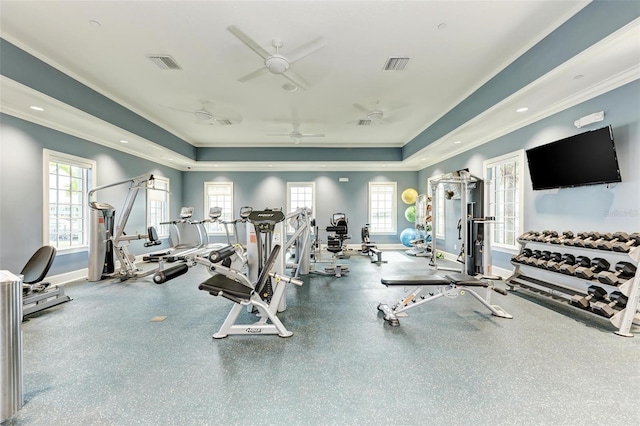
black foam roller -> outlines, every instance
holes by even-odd
[[[185,274],[188,270],[188,266],[185,264],[181,264],[176,266],[160,271],[153,275],[153,279],[154,283],[158,284],[162,284],[181,275]]]

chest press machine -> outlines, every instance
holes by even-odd
[[[235,303],[218,332],[212,336],[217,339],[231,335],[247,335],[276,334],[282,337],[289,337],[294,334],[285,327],[276,315],[283,310],[283,300],[288,282],[300,286],[304,282],[272,271],[279,258],[281,246],[276,244],[271,249],[271,236],[276,224],[284,220],[284,214],[280,211],[253,211],[247,219],[252,222],[258,235],[264,236],[264,240],[257,243],[260,259],[268,253],[268,257],[262,264],[257,280],[253,283],[247,275],[230,267],[224,266],[224,260],[236,253],[234,247],[228,246],[220,250],[214,250],[207,257],[196,256],[195,261],[206,266],[213,276],[199,285],[198,289],[209,292],[212,296],[221,296]],[[239,316],[245,306],[252,306],[260,319],[252,324],[235,324]]]

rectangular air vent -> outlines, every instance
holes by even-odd
[[[215,120],[218,125],[230,125],[233,123],[230,120],[226,119],[217,119]]]
[[[147,57],[162,70],[178,70],[182,69],[172,57],[168,55],[148,55]]]
[[[390,57],[385,64],[382,71],[403,71],[410,59],[409,57]]]
[[[361,119],[363,120],[359,120],[357,125],[360,126],[364,126],[371,125],[372,121],[373,120],[367,119]]]

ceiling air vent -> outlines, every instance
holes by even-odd
[[[178,70],[182,69],[180,65],[169,55],[148,55],[147,57],[157,66],[162,70]]]
[[[227,126],[225,125],[230,125],[233,123],[228,119],[217,119],[215,120],[218,125],[222,125]]]
[[[390,57],[385,64],[382,71],[403,71],[410,59],[409,57]]]
[[[373,124],[371,119],[362,119],[358,121],[358,126],[365,126]]]

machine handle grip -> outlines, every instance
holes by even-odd
[[[508,295],[508,293],[505,289],[494,287],[492,287],[492,290],[502,295]]]
[[[281,275],[277,273],[273,272],[269,272],[269,276],[275,279],[277,279],[285,282],[286,283],[290,283],[299,286],[301,286],[305,283],[302,281],[286,275]]]

